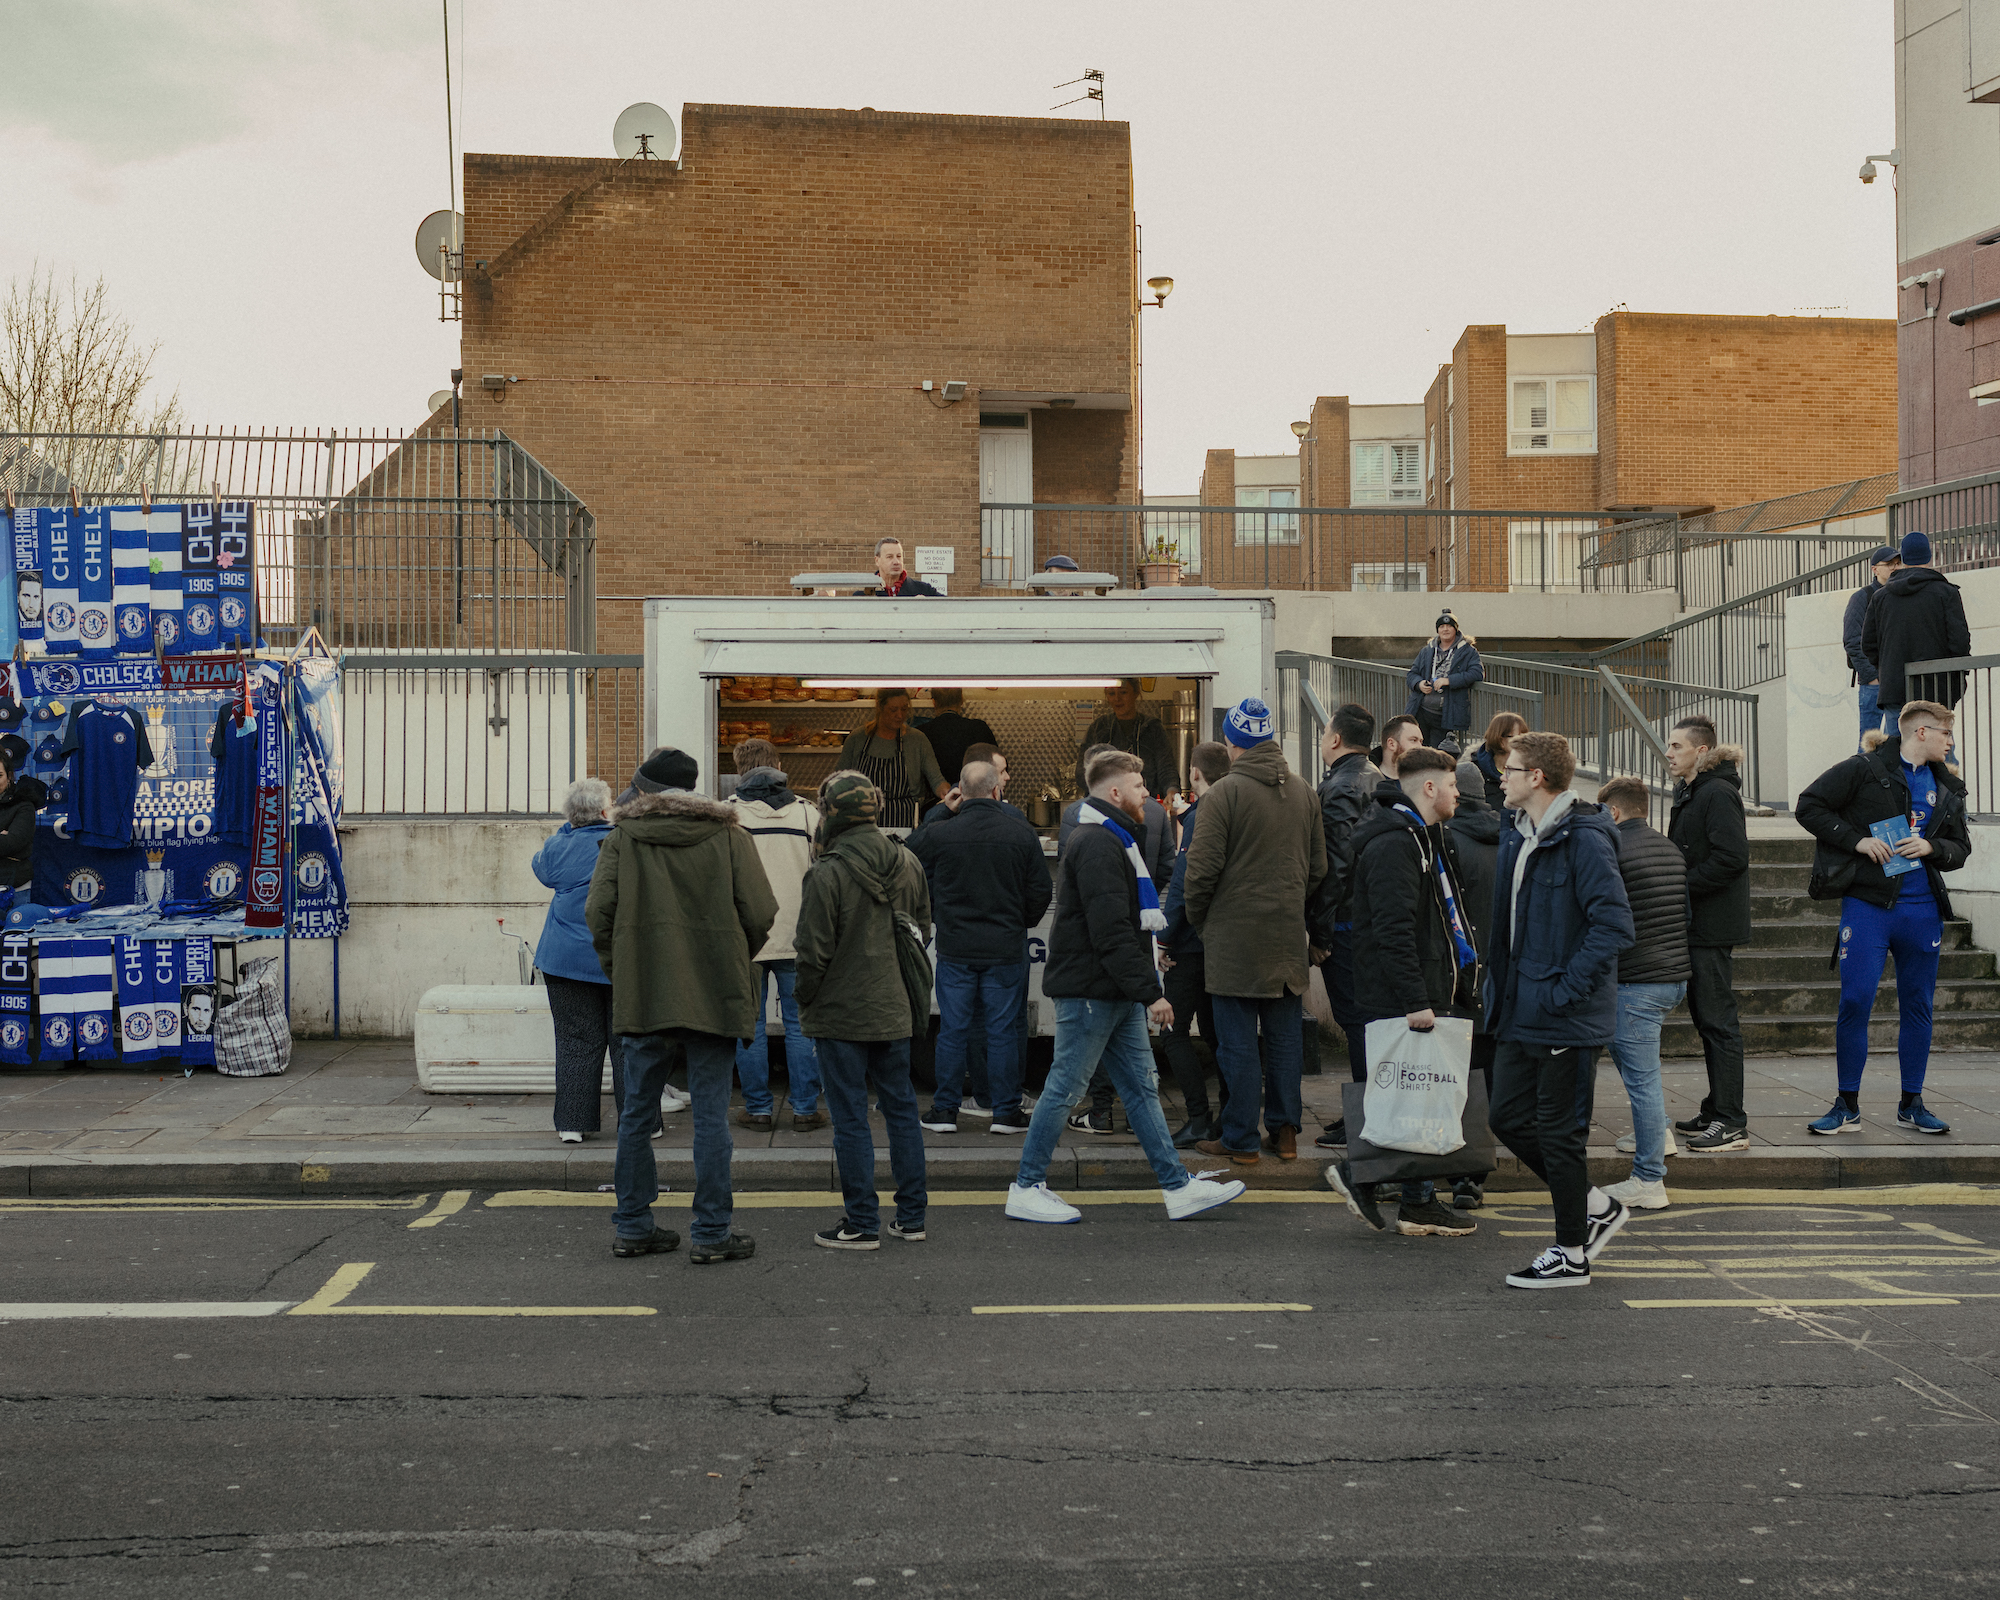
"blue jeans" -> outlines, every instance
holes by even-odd
[[[1218,1136],[1226,1149],[1242,1151],[1259,1149],[1257,1117],[1260,1076],[1263,1089],[1264,1122],[1267,1127],[1302,1127],[1301,1090],[1303,1059],[1301,996],[1287,993],[1271,999],[1211,995],[1217,1030],[1216,1050],[1218,1065],[1229,1094],[1220,1114]],[[1258,1049],[1261,1024],[1262,1052]]]
[[[1056,1027],[1054,1059],[1025,1139],[1016,1182],[1030,1187],[1046,1180],[1049,1161],[1070,1113],[1082,1097],[1101,1058],[1161,1188],[1175,1190],[1191,1181],[1174,1148],[1159,1102],[1144,1007],[1135,1002],[1053,998]]]
[[[932,1102],[939,1111],[955,1113],[963,1101],[969,1042],[975,1017],[983,1018],[988,1103],[998,1117],[1017,1114],[1021,1100],[1019,1022],[1028,982],[1027,962],[976,969],[939,960],[935,969],[941,1025],[936,1046],[936,1089]]]
[[[1868,1029],[1887,955],[1894,956],[1899,1018],[1899,1053],[1903,1093],[1921,1093],[1924,1086],[1933,1027],[1933,1002],[1941,951],[1942,921],[1936,902],[1928,893],[1918,899],[1899,899],[1892,911],[1851,896],[1842,898],[1839,955],[1841,993],[1836,1024],[1837,1085],[1845,1093],[1859,1090],[1868,1054]]]
[[[925,1153],[916,1097],[910,1079],[910,1040],[860,1042],[823,1038],[818,1040],[825,1092],[832,1120],[834,1149],[849,1225],[865,1233],[877,1233],[879,1224],[874,1145],[868,1118],[868,1093],[872,1086],[885,1121],[892,1171],[896,1185],[896,1221],[907,1227],[923,1227],[927,1206]]]
[[[1685,997],[1687,985],[1683,983],[1620,983],[1617,989],[1616,1036],[1609,1050],[1631,1102],[1635,1146],[1632,1178],[1649,1182],[1663,1180],[1666,1171],[1664,1153],[1667,1123],[1662,1087],[1660,1042],[1664,1019]]]
[[[690,1232],[696,1244],[720,1243],[730,1236],[733,1207],[730,1169],[733,1144],[728,1125],[732,1040],[683,1028],[654,1033],[619,1036],[622,1049],[615,1057],[625,1075],[625,1098],[619,1116],[615,1177],[617,1204],[613,1225],[620,1238],[649,1238],[654,1225],[650,1210],[659,1193],[652,1135],[659,1122],[659,1103],[673,1058],[672,1043],[684,1045],[694,1126],[693,1151],[696,1173]]]
[[[1861,684],[1858,689],[1859,711],[1859,733],[1864,737],[1868,732],[1880,729],[1893,736],[1898,732],[1898,708],[1885,711],[1878,706],[1879,683]]]
[[[787,1069],[790,1081],[789,1100],[795,1115],[805,1116],[816,1110],[820,1091],[819,1073],[813,1041],[803,1034],[794,993],[795,961],[787,959],[755,964],[760,968],[754,1037],[748,1044],[737,1043],[734,1064],[743,1089],[745,1109],[755,1115],[771,1115],[774,1106],[769,1081],[769,1049],[766,1027],[767,980],[775,980],[785,1032]]]

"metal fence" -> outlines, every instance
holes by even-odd
[[[208,499],[248,500],[256,507],[254,559],[263,637],[273,646],[292,644],[311,625],[336,649],[590,650],[594,643],[594,520],[580,499],[499,430],[442,430],[409,435],[238,430],[165,435],[85,434],[0,434],[0,484],[21,505]]]
[[[1904,534],[1923,531],[1932,541],[1935,564],[1953,570],[1974,570],[2000,564],[2000,474],[1988,474],[1910,490],[1890,497],[1890,544],[1898,543]]]
[[[347,656],[343,662],[343,731],[346,815],[379,817],[454,816],[483,817],[555,815],[570,784],[584,776],[600,776],[618,793],[642,759],[642,655],[413,654]]]
[[[1282,651],[1275,657],[1280,676],[1280,741],[1294,756],[1295,769],[1317,781],[1321,775],[1318,742],[1331,712],[1346,703],[1360,704],[1374,715],[1378,731],[1391,718],[1403,713],[1409,696],[1405,668],[1393,664]],[[1498,711],[1516,711],[1534,727],[1542,726],[1542,696],[1537,692],[1495,683],[1483,683],[1472,690],[1473,727],[1475,738]]]
[[[2000,823],[2000,705],[1996,705],[1994,671],[2000,664],[2000,654],[1912,662],[1905,665],[1906,691],[1911,699],[1933,700],[1956,709],[1953,761],[1967,787],[1968,813],[1973,822]]]
[[[1422,508],[1288,508],[987,503],[981,505],[984,584],[1019,587],[1053,555],[1068,555],[1085,571],[1110,572],[1125,586],[1139,582],[1145,565],[1178,564],[1182,581],[1221,588],[1382,591],[1580,592],[1672,588],[1672,572],[1641,563],[1601,569],[1584,564],[1591,546],[1611,520],[1587,513],[1522,510],[1445,511]],[[1671,528],[1673,516],[1651,520]]]

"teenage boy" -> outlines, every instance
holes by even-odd
[[[1828,1113],[1808,1125],[1813,1135],[1859,1130],[1858,1094],[1868,1050],[1868,1027],[1887,955],[1893,955],[1896,969],[1902,1095],[1896,1123],[1913,1132],[1944,1136],[1950,1127],[1926,1108],[1922,1096],[1931,1040],[1933,1003],[1944,921],[1953,914],[1942,874],[1962,868],[1970,856],[1965,785],[1946,764],[1953,744],[1953,712],[1933,701],[1908,701],[1900,709],[1898,741],[1883,740],[1867,753],[1846,759],[1815,780],[1800,796],[1797,819],[1819,842],[1813,874],[1815,898],[1842,897],[1838,952],[1841,992],[1836,1028],[1838,1097]],[[1906,819],[1909,833],[1892,846],[1873,831],[1876,824]],[[1917,868],[1892,875],[1886,869],[1898,861],[1914,861]]]
[[[1493,926],[1489,931],[1486,1018],[1497,1042],[1490,1124],[1495,1134],[1551,1189],[1557,1244],[1505,1279],[1509,1286],[1531,1289],[1588,1286],[1591,1263],[1630,1217],[1629,1208],[1589,1183],[1586,1154],[1597,1052],[1615,1040],[1617,955],[1633,941],[1633,922],[1618,864],[1616,833],[1604,808],[1580,801],[1570,788],[1575,759],[1562,735],[1533,732],[1514,737],[1502,772],[1504,797],[1515,825],[1503,834],[1497,866]]]

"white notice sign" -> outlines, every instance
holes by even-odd
[[[914,571],[926,576],[955,573],[955,546],[917,546],[915,552]]]

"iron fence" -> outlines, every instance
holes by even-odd
[[[1890,544],[1898,544],[1904,533],[1923,532],[1931,539],[1935,564],[1953,570],[1974,570],[2000,564],[2000,474],[1989,474],[1918,488],[1889,497]]]
[[[2000,665],[2000,654],[1912,662],[1905,666],[1906,692],[1910,698],[1932,700],[1956,709],[1953,761],[1967,787],[1968,814],[1973,822],[2000,823],[2000,706],[1996,706],[1994,672]]]
[[[1124,586],[1141,581],[1144,567],[1178,566],[1180,581],[1233,589],[1385,591],[1580,592],[1673,588],[1672,572],[1640,563],[1599,569],[1583,559],[1610,519],[1586,513],[1525,510],[1443,511],[1414,506],[1344,508],[983,503],[982,516],[982,582],[991,587],[1021,587],[1052,555],[1067,555],[1086,571],[1110,572]]]
[[[1320,737],[1332,712],[1344,703],[1360,704],[1375,717],[1377,730],[1392,717],[1403,714],[1409,695],[1405,668],[1394,664],[1282,651],[1275,656],[1280,675],[1281,743],[1294,754],[1295,769],[1317,782],[1322,775],[1318,751]],[[1541,726],[1543,707],[1540,693],[1498,683],[1482,683],[1472,690],[1473,738],[1477,738],[1495,713],[1515,711],[1533,726]]]
[[[294,643],[310,625],[334,648],[386,649],[588,650],[594,646],[594,520],[583,502],[500,430],[440,430],[407,435],[240,430],[154,435],[88,433],[0,434],[0,483],[18,504],[163,502],[208,498],[248,501],[256,508],[254,560],[263,638],[274,647]]]
[[[376,817],[453,816],[457,817],[555,816],[569,785],[583,776],[602,776],[616,794],[625,787],[642,756],[642,655],[410,654],[348,655],[343,662],[342,722],[346,815]]]

